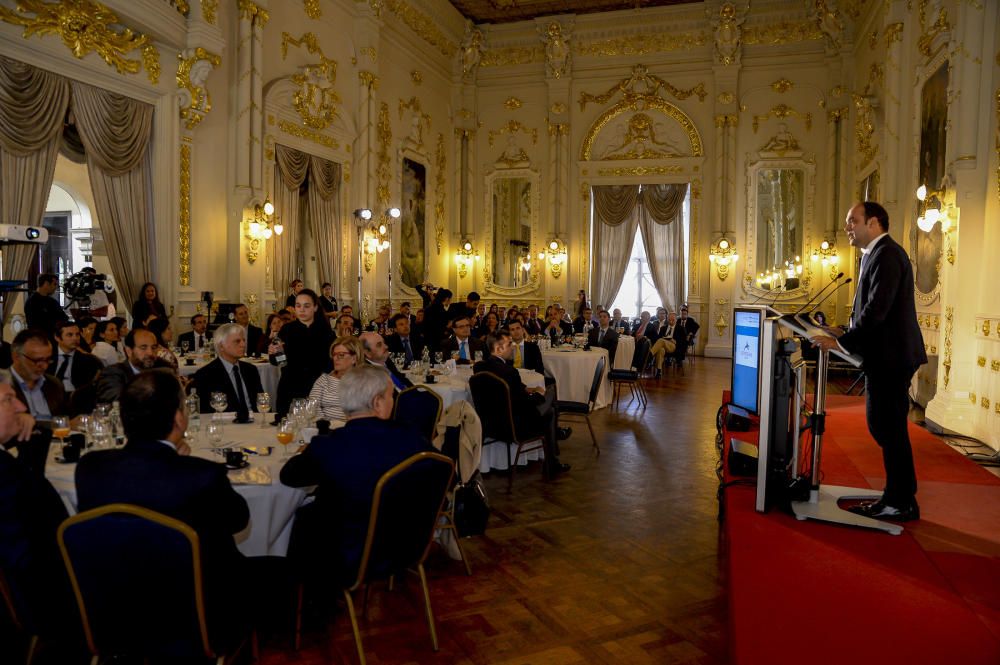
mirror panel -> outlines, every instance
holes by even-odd
[[[538,173],[528,168],[502,168],[487,176],[485,205],[487,234],[485,245],[486,255],[484,274],[487,290],[502,295],[515,295],[533,290],[538,284],[538,276],[533,257],[537,250],[532,249],[538,240],[537,228],[538,208],[540,198]]]

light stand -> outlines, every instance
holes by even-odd
[[[357,249],[358,253],[357,278],[357,297],[356,304],[358,316],[362,318],[362,294],[363,264],[364,260],[363,251],[364,232],[372,217],[372,210],[365,208],[354,210],[354,219],[357,231]]]

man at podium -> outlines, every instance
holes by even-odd
[[[830,329],[831,336],[813,336],[812,342],[825,351],[835,348],[862,356],[866,380],[866,417],[870,432],[882,451],[887,480],[880,500],[860,504],[852,510],[867,517],[898,521],[919,519],[919,508],[915,498],[917,485],[908,430],[909,386],[916,369],[927,360],[916,317],[912,266],[904,249],[888,235],[889,225],[888,212],[879,204],[872,201],[855,204],[846,218],[845,231],[851,245],[860,248],[862,255],[850,326],[843,334]]]

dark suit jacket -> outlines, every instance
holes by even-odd
[[[214,411],[210,404],[212,392],[226,392],[228,411],[235,411],[238,400],[231,376],[226,370],[221,359],[217,358],[197,370],[193,376],[194,386],[198,389],[200,403],[199,408],[200,413],[210,413]],[[247,362],[239,361],[238,366],[249,400],[248,407],[251,412],[256,412],[256,397],[258,393],[264,392],[258,370],[255,366]]]
[[[127,361],[106,367],[102,371],[96,384],[96,403],[110,403],[119,399],[122,392],[127,384],[135,374],[130,363]],[[158,358],[154,364],[154,368],[165,368],[173,370],[170,364]]]
[[[425,438],[390,421],[372,417],[349,420],[345,426],[331,431],[329,435],[315,437],[302,453],[289,460],[281,471],[280,481],[291,488],[317,485],[315,503],[299,510],[289,555],[294,559],[318,553],[325,571],[340,577],[354,573],[360,560],[367,531],[374,489],[378,480],[387,470],[416,453],[434,450]]]
[[[403,384],[404,388],[412,387],[412,383],[394,364],[391,359],[387,359],[384,365],[384,367],[387,370]],[[370,364],[379,367],[383,367],[383,366],[372,362],[369,360],[365,360]]]
[[[524,350],[522,356],[522,368],[533,370],[544,375],[545,370],[542,355],[537,343],[525,340],[524,344]]]
[[[419,360],[425,347],[425,343],[422,336],[418,333],[411,332],[409,336],[411,349],[415,359]],[[398,334],[393,334],[386,337],[386,343],[391,353],[405,353],[401,339]]]
[[[676,350],[670,355],[683,359],[686,353],[688,342],[686,333],[679,327],[679,321],[674,327],[671,337],[676,343]],[[650,339],[651,344],[666,336],[666,330],[669,324],[665,326],[662,334],[659,329],[660,325],[658,321],[653,323],[651,320],[651,325],[647,326],[646,337]]]
[[[42,386],[42,392],[47,402],[52,416],[63,415],[68,415],[68,409],[69,405],[63,383],[53,375],[45,374],[45,380]],[[26,405],[28,404],[20,385],[19,381],[13,380],[12,385],[16,398]]]
[[[536,335],[540,334],[545,325],[545,322],[537,318],[531,318],[530,316],[525,318],[524,328],[529,335]]]
[[[195,335],[193,330],[178,335],[177,342],[178,346],[182,346],[183,342],[187,340],[189,352],[195,350]],[[206,340],[206,345],[209,344],[212,337],[211,331],[206,331],[204,335]],[[249,340],[248,341],[248,349],[250,349]]]
[[[474,359],[475,351],[482,351],[484,358],[487,354],[485,344],[481,339],[471,337],[467,339],[468,345],[467,347],[470,358],[466,361],[458,360],[458,364],[471,364]],[[441,342],[440,350],[444,355],[444,360],[451,358],[451,353],[459,351],[459,344],[457,338],[453,336]]]
[[[572,324],[562,321],[560,325],[561,336],[572,335],[574,331]],[[551,336],[548,326],[548,321],[542,328],[541,334],[545,334]]]
[[[52,335],[56,322],[68,320],[68,316],[53,297],[41,295],[37,292],[33,292],[27,299],[24,306],[26,321],[29,328],[36,328]]]
[[[544,431],[545,425],[542,417],[538,410],[537,405],[545,399],[539,395],[528,393],[517,369],[497,356],[491,355],[486,359],[475,364],[473,370],[475,374],[486,371],[494,373],[507,383],[510,392],[512,413],[519,438],[537,435]]]
[[[610,327],[605,334],[603,339],[599,344],[598,340],[600,333],[600,327],[591,330],[588,339],[588,343],[592,346],[599,346],[608,350],[610,364],[613,368],[619,337],[617,331]]]
[[[41,475],[30,470],[0,446],[0,570],[5,576],[13,596],[15,606],[30,630],[39,630],[43,635],[56,628],[56,634],[67,627],[58,625],[70,614],[73,604],[69,583],[57,545],[56,532],[59,525],[68,515],[62,500],[47,480]]]
[[[903,370],[912,371],[927,361],[922,338],[916,318],[914,296],[914,281],[912,267],[905,250],[888,235],[879,241],[866,261],[866,268],[861,274],[855,298],[851,327],[839,339],[840,344],[848,351],[862,356],[866,370]]]
[[[684,334],[689,343],[692,337],[697,334],[698,330],[700,329],[700,325],[695,320],[689,316],[686,320],[682,318],[677,318],[677,326],[681,328]]]
[[[74,390],[87,385],[93,381],[103,366],[100,360],[90,354],[79,351],[74,351],[70,371],[70,378],[74,386]],[[62,355],[57,345],[54,360],[49,364],[48,373],[55,376],[59,365],[62,361]]]
[[[574,333],[583,333],[586,322],[582,317],[576,317],[573,322],[572,325]],[[599,326],[599,322],[596,318],[592,318],[590,322],[591,326],[595,328]]]

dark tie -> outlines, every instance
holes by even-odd
[[[237,410],[243,412],[249,411],[245,397],[245,388],[239,369],[238,365],[234,365],[232,370],[234,382],[236,387],[237,399]]]
[[[57,379],[63,380],[65,377],[70,358],[70,354],[61,354],[62,358],[62,361],[57,370],[56,375]]]
[[[406,362],[408,363],[412,362],[414,358],[411,346],[408,338],[402,338],[402,344],[404,348]]]
[[[605,333],[605,330],[601,329],[599,333],[598,340],[598,344],[602,344]]]
[[[202,335],[199,334],[196,339],[195,350],[200,350],[204,345],[203,339]]]

